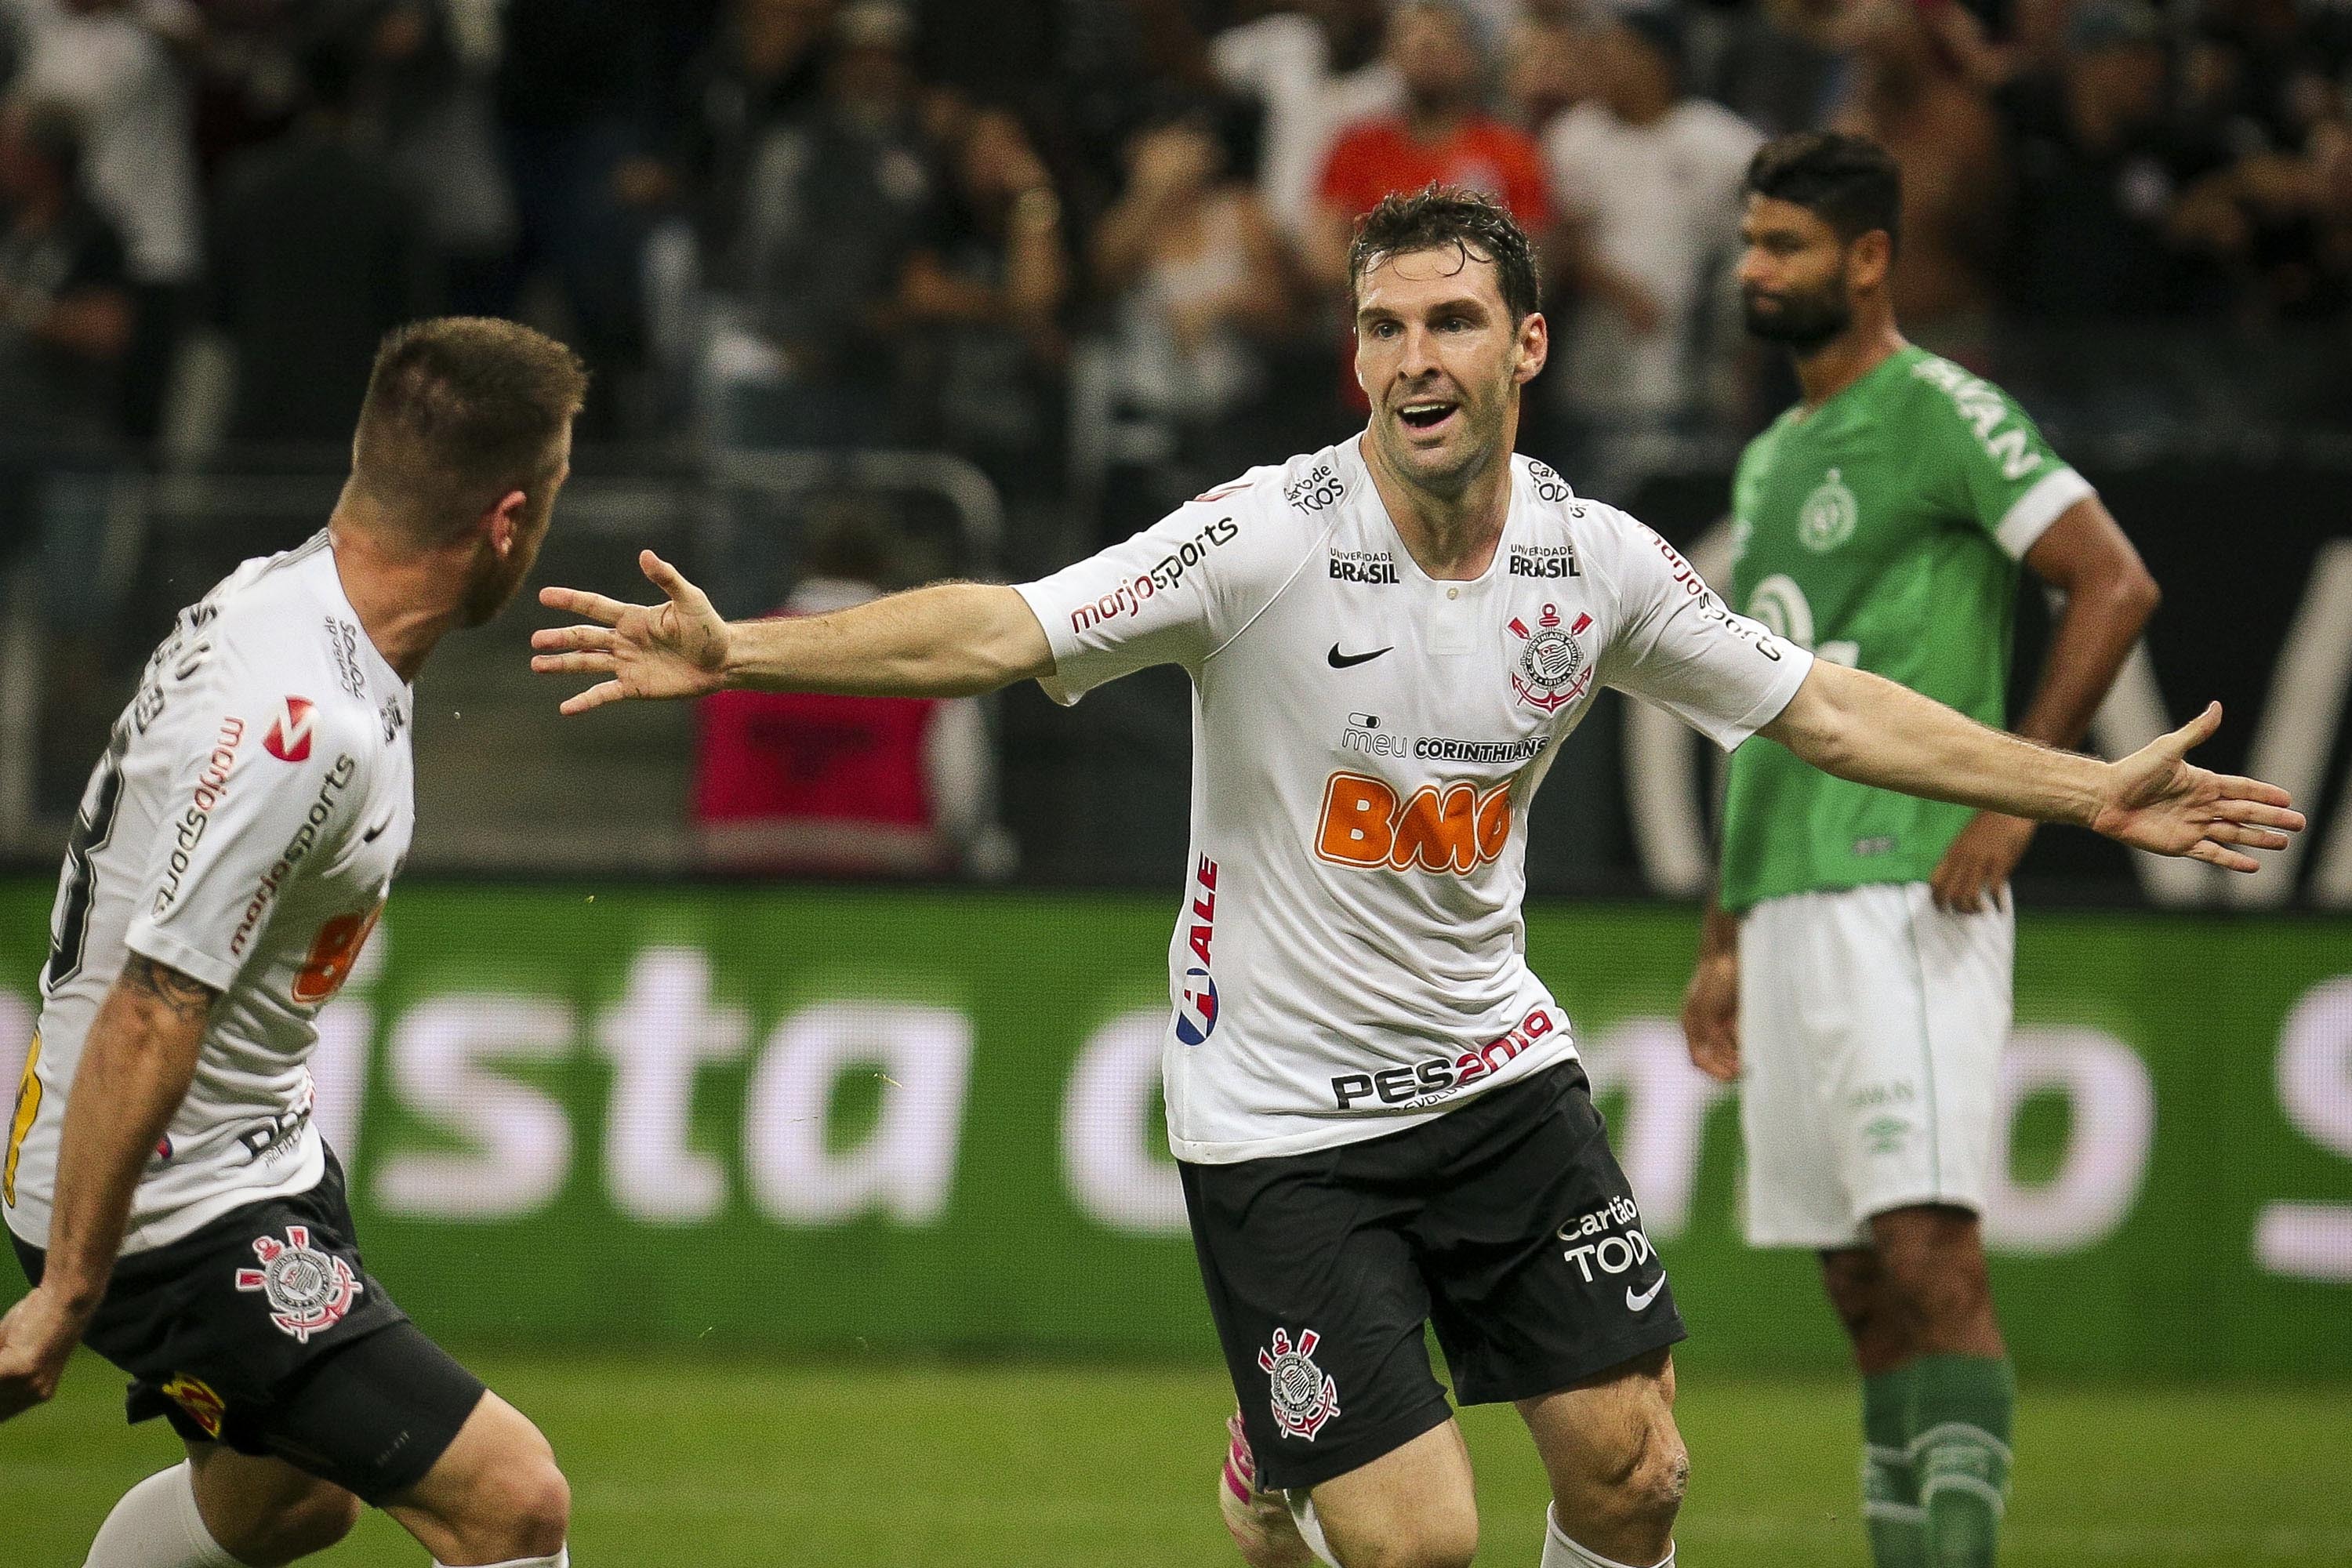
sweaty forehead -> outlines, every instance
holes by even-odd
[[[1500,309],[1504,306],[1499,267],[1484,250],[1466,242],[1448,242],[1440,245],[1374,253],[1364,268],[1357,289],[1359,310],[1380,309],[1404,311],[1467,294]]]

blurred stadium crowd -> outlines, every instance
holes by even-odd
[[[1808,125],[1864,130],[1895,151],[1907,177],[1896,308],[1913,337],[2009,385],[2077,461],[2352,434],[2352,4],[2336,0],[0,0],[0,576],[34,577],[49,638],[44,700],[85,721],[46,730],[47,806],[68,803],[119,693],[94,674],[153,631],[124,625],[126,511],[157,507],[158,477],[259,464],[337,475],[374,344],[397,321],[440,311],[514,314],[575,343],[598,377],[582,434],[585,472],[711,475],[713,455],[894,450],[945,455],[987,495],[984,550],[912,552],[888,516],[828,494],[838,517],[799,518],[790,552],[704,530],[698,562],[728,612],[898,585],[945,569],[1031,574],[1129,531],[1239,469],[1344,436],[1361,416],[1347,372],[1344,256],[1350,218],[1388,191],[1443,180],[1498,193],[1544,242],[1556,346],[1520,439],[1592,494],[1635,502],[1677,476],[1711,517],[1737,446],[1794,395],[1782,359],[1742,340],[1732,281],[1741,172],[1763,137]],[[1179,758],[1182,735],[1150,719],[1151,746]]]
[[[0,78],[5,80],[0,406],[10,445],[75,456],[145,447],[169,428],[241,442],[341,441],[378,333],[421,311],[521,313],[564,331],[602,377],[591,437],[653,441],[697,432],[746,446],[928,445],[967,452],[1013,495],[1060,484],[1069,421],[1087,417],[1110,466],[1194,455],[1216,473],[1278,447],[1265,415],[1345,428],[1339,313],[1348,217],[1391,187],[1442,177],[1498,191],[1547,243],[1567,359],[1545,409],[1563,440],[1611,426],[1752,425],[1774,396],[1722,309],[1740,169],[1760,137],[1811,124],[1864,129],[1899,153],[1910,184],[1898,309],[1919,340],[1969,362],[1998,354],[2002,325],[2208,321],[2283,332],[2352,316],[2352,6],[2311,0],[1706,0],[1614,8],[1605,0],[0,0]],[[229,347],[235,389],[206,404],[181,351],[205,328]]]

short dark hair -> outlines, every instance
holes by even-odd
[[[1475,258],[1496,266],[1501,295],[1516,323],[1539,309],[1540,283],[1537,261],[1528,237],[1503,205],[1473,190],[1433,183],[1418,192],[1386,195],[1359,224],[1348,256],[1351,306],[1368,272],[1389,257],[1413,251],[1453,248],[1462,252],[1465,265]]]
[[[1801,132],[1780,137],[1761,146],[1750,163],[1745,186],[1751,194],[1800,205],[1824,220],[1847,244],[1874,229],[1887,233],[1891,248],[1900,245],[1901,174],[1899,164],[1883,146],[1865,137],[1835,132]]]
[[[525,326],[492,318],[445,317],[398,327],[383,340],[374,362],[354,441],[354,476],[360,486],[415,534],[438,540],[461,529],[514,489],[533,494],[557,472],[560,438],[583,404],[589,374],[571,349]]]

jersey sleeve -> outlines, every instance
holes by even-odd
[[[2001,389],[1940,362],[1930,362],[1939,374],[1927,379],[1942,392],[1927,395],[1923,447],[1932,456],[1936,481],[1948,503],[1990,535],[2010,557],[2021,560],[2059,516],[2078,501],[2095,493],[2089,482],[2056,455],[2029,416]]]
[[[1269,601],[1280,572],[1274,534],[1283,519],[1253,517],[1242,496],[1186,504],[1153,527],[1045,578],[1016,587],[1045,631],[1056,668],[1039,683],[1056,702],[1070,705],[1096,686],[1150,666],[1174,663],[1192,670]]]
[[[1729,752],[1780,713],[1801,684],[1813,661],[1810,652],[1774,635],[1760,623],[1732,613],[1678,552],[1647,527],[1622,518],[1626,533],[1613,552],[1621,622],[1604,654],[1602,682],[1662,706]]]
[[[362,808],[365,759],[373,754],[346,711],[232,677],[226,668],[221,678],[189,696],[177,724],[155,740],[169,750],[155,839],[125,940],[129,949],[225,992],[256,952],[289,880],[333,861]]]

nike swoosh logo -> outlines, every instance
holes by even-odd
[[[1626,1302],[1629,1310],[1637,1312],[1645,1310],[1663,1289],[1666,1279],[1663,1273],[1645,1291],[1638,1293],[1629,1285],[1626,1289]]]
[[[362,843],[372,843],[390,826],[394,819],[392,816],[387,816],[384,819],[374,826],[364,831],[362,837]]]
[[[1392,650],[1393,645],[1368,652],[1357,654],[1342,654],[1339,644],[1334,643],[1327,657],[1330,667],[1336,668],[1347,668],[1374,659]]]

